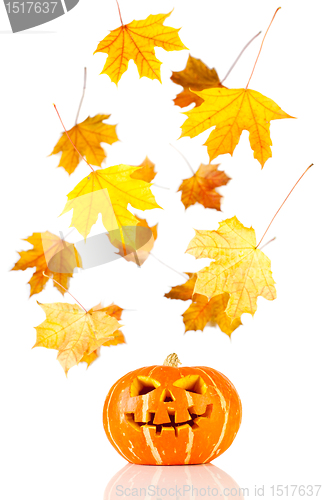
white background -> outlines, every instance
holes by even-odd
[[[184,365],[207,365],[222,371],[233,381],[243,402],[243,422],[233,446],[213,463],[232,476],[241,487],[277,484],[322,484],[322,207],[322,7],[319,1],[284,1],[269,33],[250,87],[269,97],[298,120],[282,120],[271,122],[272,156],[262,171],[250,148],[247,131],[243,133],[232,159],[228,154],[216,160],[233,180],[220,190],[223,195],[222,213],[197,205],[185,211],[176,192],[183,178],[191,176],[186,163],[168,144],[176,144],[196,171],[201,162],[208,163],[205,141],[209,133],[177,141],[184,118],[172,100],[181,89],[170,81],[171,71],[184,69],[189,52],[167,52],[157,48],[163,84],[139,77],[133,61],[117,88],[106,75],[99,76],[105,61],[105,54],[92,55],[99,41],[120,24],[115,0],[82,0],[70,13],[52,22],[23,33],[11,35],[4,5],[0,3],[1,90],[0,95],[1,125],[2,302],[1,341],[1,452],[3,461],[0,491],[5,500],[24,498],[39,500],[101,499],[108,480],[125,464],[106,439],[101,422],[103,402],[110,387],[122,374],[141,366],[161,363],[169,352],[177,352]],[[48,157],[62,130],[52,104],[56,103],[68,129],[73,125],[83,86],[83,66],[88,67],[88,87],[79,120],[100,113],[112,113],[108,123],[116,124],[121,142],[105,147],[108,154],[106,166],[124,163],[139,165],[147,154],[157,167],[156,184],[170,189],[152,188],[158,202],[164,209],[144,213],[150,224],[159,222],[159,236],[152,253],[179,272],[201,269],[206,263],[184,254],[195,228],[216,229],[220,220],[236,215],[243,224],[255,228],[258,241],[289,190],[310,162],[315,164],[299,184],[270,229],[265,239],[278,238],[264,250],[271,260],[278,297],[273,303],[260,298],[255,316],[243,315],[244,326],[234,332],[231,340],[218,329],[206,328],[204,332],[185,333],[181,315],[189,303],[162,298],[171,287],[182,282],[180,276],[150,257],[141,269],[122,260],[74,276],[70,290],[87,309],[101,301],[106,305],[113,301],[125,309],[122,320],[127,345],[103,349],[101,358],[86,371],[86,364],[73,368],[66,377],[53,351],[40,348],[30,350],[35,341],[35,327],[46,318],[36,302],[74,301],[67,295],[63,298],[50,282],[42,293],[28,300],[31,271],[8,272],[18,258],[16,251],[29,248],[21,239],[39,231],[68,231],[69,217],[57,219],[65,204],[67,194],[89,171],[83,162],[70,178],[63,169],[56,169],[59,157]],[[165,24],[182,28],[179,35],[191,54],[217,70],[222,78],[246,42],[261,29],[264,33],[278,4],[270,1],[119,0],[124,22],[174,10]],[[261,42],[260,36],[245,53],[225,83],[231,88],[245,87]]]

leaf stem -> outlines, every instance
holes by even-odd
[[[241,51],[236,59],[230,68],[225,76],[221,81],[220,84],[224,84],[223,83],[229,75],[237,63],[244,52],[247,48],[261,33],[261,31],[258,32],[244,47]]]
[[[51,276],[46,275],[44,271],[43,272],[42,274],[46,277],[53,280],[53,281],[67,292],[82,308],[86,313],[88,312],[78,300],[62,285],[58,282]]]
[[[165,263],[159,259],[153,254],[150,251],[150,255],[160,263],[169,269],[178,274],[182,277],[183,277],[187,280],[188,279],[187,275],[184,274],[176,270]]]
[[[77,125],[78,120],[79,116],[83,101],[85,93],[86,88],[87,74],[87,69],[85,66],[84,71],[84,80],[83,91],[81,99],[77,113],[75,121],[75,125]]]
[[[275,240],[276,240],[276,237],[273,237],[273,238],[265,243],[259,250],[261,250],[266,246]]]
[[[167,190],[170,190],[170,188],[168,187],[157,185],[159,184],[152,183],[152,187],[155,187]]]
[[[75,227],[73,227],[64,237],[64,234],[62,239],[64,239],[68,237],[75,229]]]
[[[193,169],[192,167],[186,158],[174,145],[170,144],[169,145],[174,149],[176,149],[174,150],[178,152],[177,153],[181,155],[184,160],[187,164],[191,171],[194,177],[196,174]]]
[[[313,165],[313,162],[303,173],[294,185],[290,192],[289,192],[287,196],[275,214],[268,226],[266,230],[261,239],[257,245],[256,248],[258,248],[264,238],[264,237],[268,231],[271,225],[278,213],[281,209],[290,195],[302,178],[306,173]]]
[[[280,7],[278,8],[277,8],[269,25],[262,41],[257,57],[248,82],[246,86],[246,89],[248,89],[249,84],[252,77],[257,63],[264,43],[264,41],[274,19],[279,9],[280,11],[281,7]]]
[[[122,26],[124,26],[122,18],[119,4],[118,0],[116,0],[117,5],[118,7],[119,15]]]
[[[79,151],[71,139],[66,129],[59,113],[55,104],[53,104],[56,111],[63,127],[66,134],[69,140],[75,149],[79,154],[83,160],[87,163],[87,165],[91,168],[92,172],[95,172],[93,168]]]

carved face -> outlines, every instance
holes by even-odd
[[[133,463],[156,465],[195,464],[209,462],[230,446],[239,428],[241,419],[241,405],[239,397],[234,387],[226,377],[213,369],[204,367],[180,368],[168,366],[153,366],[143,368],[127,374],[112,387],[107,397],[104,409],[104,426],[110,442],[124,458]]]
[[[201,419],[207,419],[211,417],[213,404],[209,395],[205,396],[208,391],[207,385],[200,375],[190,375],[180,378],[169,384],[164,384],[153,378],[139,375],[133,381],[130,387],[130,394],[131,398],[128,402],[125,413],[128,423],[134,427],[137,431],[147,432],[147,428],[154,429],[156,435],[158,436],[166,432],[171,435],[175,433],[176,438],[180,435],[181,428],[189,426],[193,430],[197,429]]]

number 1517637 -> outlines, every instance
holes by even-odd
[[[58,2],[49,2],[45,1],[43,2],[35,1],[37,2],[28,1],[24,2],[14,1],[6,3],[6,7],[9,14],[17,14],[42,13],[44,14],[49,13],[54,14]]]
[[[272,496],[285,496],[283,497],[289,496],[293,497],[294,496],[315,496],[317,497],[320,491],[322,485],[274,485],[270,487]]]

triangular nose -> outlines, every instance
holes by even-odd
[[[174,397],[168,389],[164,389],[162,393],[160,401],[163,402],[171,402],[175,401],[175,399]]]

